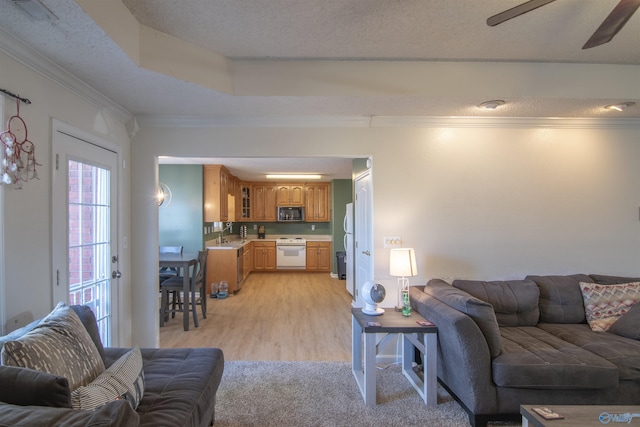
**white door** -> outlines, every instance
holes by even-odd
[[[53,304],[62,301],[72,304],[89,305],[97,317],[101,340],[106,347],[118,340],[114,335],[118,330],[114,317],[115,285],[119,276],[117,257],[117,167],[118,157],[116,152],[103,148],[92,141],[73,136],[66,130],[54,129],[52,145],[53,149],[53,237],[52,241],[53,267]]]
[[[355,197],[354,210],[355,214],[354,227],[354,233],[355,285],[356,294],[355,307],[364,307],[363,299],[360,296],[360,287],[368,280],[373,280],[374,276],[373,261],[373,238],[372,201],[371,169],[357,177],[355,181]]]

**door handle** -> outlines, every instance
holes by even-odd
[[[111,275],[112,279],[114,279],[121,278],[122,274],[120,271],[113,271]]]
[[[370,256],[370,251],[366,250],[367,251],[362,251],[362,253],[368,256]]]

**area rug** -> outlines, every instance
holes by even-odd
[[[468,416],[446,391],[440,387],[438,391],[438,406],[428,408],[420,398],[417,392],[404,376],[399,365],[392,364],[377,370],[377,407],[366,407],[360,394],[348,362],[270,362],[226,361],[223,378],[217,394],[215,427],[242,426],[414,426],[455,427],[469,426]]]

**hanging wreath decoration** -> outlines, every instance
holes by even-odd
[[[25,122],[20,116],[20,106],[21,100],[17,98],[17,114],[9,118],[7,125],[7,130],[0,133],[0,141],[3,146],[3,156],[1,166],[1,171],[0,182],[3,184],[14,184],[17,189],[22,189],[22,182],[27,182],[31,179],[39,179],[36,168],[36,166],[42,166],[36,161],[35,154],[35,145],[28,138],[28,130]]]

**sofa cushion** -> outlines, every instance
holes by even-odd
[[[605,285],[590,283],[580,282],[580,287],[584,301],[585,311],[587,320],[592,330],[602,332],[608,330],[611,325],[634,305],[640,301],[640,282],[612,285]]]
[[[141,349],[145,374],[145,390],[144,395],[137,409],[141,427],[153,427],[161,425],[186,426],[209,425],[215,409],[215,396],[222,377],[224,366],[223,352],[216,348],[149,349]]]
[[[30,369],[11,366],[0,366],[0,401],[17,405],[30,406],[70,407],[70,392],[67,379],[63,377],[54,375],[48,373]]]
[[[527,280],[493,281],[454,280],[453,286],[463,290],[476,297],[492,305],[499,326],[535,326],[538,322],[540,313],[539,310],[539,289],[535,283]]]
[[[466,314],[472,318],[484,335],[492,358],[500,354],[501,342],[499,327],[493,307],[488,303],[473,296],[461,289],[456,288],[449,284],[439,279],[431,279],[424,288],[424,292],[432,296],[442,302]]]
[[[586,323],[585,313],[582,296],[579,286],[580,281],[586,282],[590,281],[589,276],[582,274],[562,276],[538,276],[530,275],[524,279],[534,281],[538,286],[540,293],[539,299],[540,309],[540,322],[547,323]]]
[[[492,361],[493,371],[493,379],[496,385],[503,387],[559,389],[600,389],[618,386],[618,369],[615,365],[600,357],[575,345],[561,339],[537,327],[501,327],[503,349],[501,354]]]
[[[579,347],[608,361],[618,368],[618,376],[620,381],[630,380],[633,381],[640,381],[640,342],[626,338],[607,332],[593,332],[587,324],[539,324],[538,327],[548,332],[561,339]]]
[[[118,359],[101,374],[89,384],[78,388],[71,393],[71,404],[74,409],[81,409],[92,410],[113,400],[120,399],[128,401],[135,410],[144,394],[144,374],[141,354],[139,347],[134,347]]]
[[[623,315],[609,328],[608,332],[624,337],[636,340],[640,340],[640,303],[638,303],[631,307],[627,313]]]
[[[0,426],[41,427],[61,426],[72,427],[76,426],[97,427],[134,427],[139,425],[140,418],[127,402],[121,401],[114,401],[93,411],[81,411],[70,408],[54,408],[42,406],[28,406],[12,405],[0,402]]]
[[[96,347],[77,315],[70,307],[63,303],[59,303],[57,307],[32,330],[15,341],[7,341],[2,350],[2,361],[4,365],[15,366],[38,370],[67,378],[70,390],[89,383],[105,370],[104,364]]]

